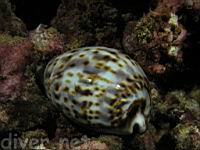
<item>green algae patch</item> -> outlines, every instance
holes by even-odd
[[[24,40],[26,38],[18,36],[13,36],[6,34],[0,34],[0,44],[15,44],[20,42]]]

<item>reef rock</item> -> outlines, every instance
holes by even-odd
[[[112,7],[112,6],[108,1],[102,0],[103,1],[95,0],[89,0],[85,1],[79,0],[70,1],[68,0],[64,0],[59,7],[57,12],[57,16],[53,19],[52,23],[54,27],[58,29],[60,32],[65,34],[66,46],[68,49],[72,49],[85,46],[94,45],[101,45],[109,47],[120,48],[121,46],[119,34],[119,31],[117,27],[117,22],[119,18],[119,14],[116,8]]]
[[[44,129],[48,128],[48,129],[53,125],[55,121],[53,121],[56,114],[54,111],[54,109],[49,101],[47,101],[41,92],[36,84],[34,79],[30,79],[32,80],[28,80],[28,82],[24,88],[22,94],[21,92],[21,97],[16,98],[15,101],[10,101],[6,103],[2,103],[0,106],[0,132],[2,133],[6,133],[16,131],[19,133],[23,131],[27,131],[28,129],[33,128],[38,126],[42,126],[49,123],[47,122],[50,120],[52,121],[51,125],[45,126]]]
[[[159,3],[155,10],[150,12],[137,21],[130,21],[126,27],[124,32],[123,43],[125,49],[127,53],[133,56],[143,67],[147,72],[154,74],[162,74],[169,71],[179,71],[182,69],[183,57],[183,53],[181,49],[183,46],[183,42],[187,36],[187,32],[185,28],[178,21],[178,16],[175,14],[179,6],[179,1],[177,0],[177,3],[169,1],[167,6],[165,1],[160,3]]]
[[[1,75],[0,84],[0,101],[3,101],[12,100],[20,96],[21,91],[22,91],[26,81],[25,79],[24,72],[25,68],[28,63],[28,58],[30,58],[32,45],[30,41],[28,39],[20,37],[15,36],[13,37],[9,35],[3,34],[1,34],[0,37],[0,77]]]
[[[34,46],[34,50],[41,52],[45,54],[49,53],[54,54],[58,54],[64,51],[64,41],[63,37],[55,28],[51,27],[48,28],[44,25],[40,24],[34,31],[31,31],[29,35],[30,39]]]
[[[198,102],[199,97],[197,89],[194,93],[193,89],[191,92],[187,93],[181,90],[177,90],[168,93],[163,97],[158,98],[161,100],[153,101],[154,104],[152,114],[152,118],[151,122],[157,130],[157,134],[156,134],[158,139],[156,143],[159,148],[162,149],[167,147],[168,149],[185,150],[189,149],[196,150],[200,149],[200,145],[199,141],[200,135],[199,129],[200,130],[199,124],[200,126],[200,106]],[[165,142],[172,143],[167,146],[165,146]]]
[[[12,8],[11,10],[11,5],[9,1],[7,0],[0,0],[0,23],[1,21],[0,28],[0,33],[5,33],[13,35],[17,35],[24,36],[27,34],[27,30],[25,25],[20,18],[16,17],[15,13],[14,15]]]

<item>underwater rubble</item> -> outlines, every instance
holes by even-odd
[[[56,16],[53,17],[50,24],[46,25],[42,23],[34,30],[27,30],[26,23],[20,16],[15,16],[14,2],[7,0],[0,0],[0,110],[0,149],[62,149],[83,150],[87,149],[112,150],[189,150],[200,150],[200,86],[199,77],[200,73],[199,64],[200,32],[199,28],[200,24],[200,0],[152,0],[148,2],[145,0],[141,0],[138,5],[130,0],[61,0]],[[85,47],[83,46],[104,46],[118,49],[122,52],[127,54],[141,65],[151,82],[151,113],[147,131],[141,134],[137,133],[122,136],[109,134],[104,134],[104,132],[93,132],[78,125],[72,122],[63,115],[52,103],[47,97],[43,84],[43,72],[48,61],[62,53],[75,48]]]

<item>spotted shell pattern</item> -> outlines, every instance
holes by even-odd
[[[93,129],[100,129],[105,132],[121,134],[131,134],[133,131],[133,127],[137,124],[141,132],[146,131],[146,123],[150,110],[150,99],[148,91],[149,87],[147,78],[140,66],[126,55],[119,52],[119,50],[103,47],[85,47],[69,51],[51,60],[46,67],[44,75],[44,84],[48,97],[52,100],[54,104],[61,108],[66,116],[77,123]]]

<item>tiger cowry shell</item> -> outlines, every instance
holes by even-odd
[[[44,75],[44,85],[49,99],[51,99],[55,105],[62,109],[62,110],[67,117],[77,123],[95,129],[93,130],[100,129],[105,132],[120,134],[132,134],[134,126],[137,124],[139,126],[140,132],[144,132],[146,129],[146,123],[150,110],[150,98],[148,92],[148,81],[146,75],[137,63],[126,55],[119,52],[118,50],[105,47],[85,47],[69,51],[51,60],[46,67]]]

